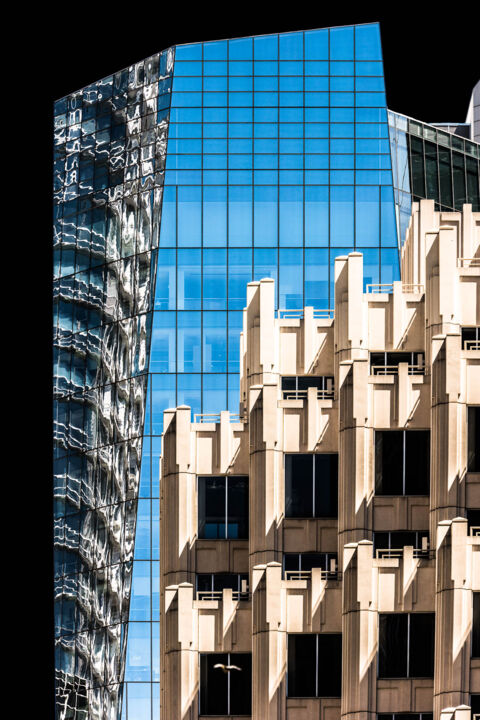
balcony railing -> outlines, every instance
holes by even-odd
[[[309,580],[311,577],[313,571],[303,570],[285,570],[285,580]],[[329,580],[327,579],[335,580],[339,579],[339,572],[336,570],[321,570],[321,578],[324,580]]]
[[[389,294],[393,292],[394,283],[373,283],[366,285],[366,293],[369,294],[375,293],[373,294],[385,293]],[[405,293],[420,293],[420,294],[424,292],[424,285],[420,283],[402,283],[402,292]]]
[[[280,319],[304,319],[304,309],[295,310],[283,309],[277,309],[277,317]],[[321,310],[317,309],[313,309],[313,317],[316,319],[330,319],[334,317],[334,309],[325,309]]]
[[[221,415],[220,413],[194,413],[194,423],[220,423]],[[234,423],[243,422],[244,420],[243,416],[242,416],[237,413],[230,413],[230,422]]]
[[[461,257],[463,258],[457,258],[457,267],[463,268],[470,267],[480,267],[480,257],[466,258]]]
[[[217,591],[197,591],[196,596],[196,600],[218,601],[222,601],[223,593],[222,589]],[[235,601],[242,601],[249,600],[250,596],[248,591],[244,592],[236,590],[232,590],[232,599]]]
[[[473,350],[480,350],[480,340],[465,340],[462,348],[468,351]]]
[[[376,375],[398,375],[398,365],[371,365],[371,374]],[[422,375],[427,374],[425,365],[417,364],[408,364],[408,375]]]
[[[283,390],[283,399],[288,400],[293,400],[306,399],[308,395],[308,389],[303,389],[299,390]],[[334,399],[334,389],[323,389],[317,388],[317,399]]]
[[[404,551],[405,548],[377,548],[376,553],[376,559],[390,559],[403,557]],[[432,552],[428,549],[417,548],[413,548],[413,558],[429,558]]]

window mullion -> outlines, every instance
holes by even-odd
[[[226,477],[225,480],[225,539],[228,539],[228,477]]]
[[[409,663],[410,657],[410,613],[408,613],[407,618],[407,677],[410,677],[410,661]]]
[[[230,715],[230,677],[231,671],[228,671],[227,674],[227,714]],[[230,657],[230,653],[228,653],[227,658],[227,665],[231,665]]]
[[[315,667],[316,671],[315,676],[315,697],[318,697],[318,682],[319,660],[319,650],[318,646],[319,636],[320,635],[316,634],[316,663]]]
[[[402,483],[403,495],[405,495],[406,485],[405,475],[406,465],[406,432],[404,429],[403,434],[403,458],[402,479]]]
[[[313,455],[312,458],[312,501],[313,513],[313,517],[316,517],[315,496],[315,455]]]

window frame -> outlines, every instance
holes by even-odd
[[[249,491],[250,487],[249,480],[249,475],[212,475],[196,474],[196,481],[197,516],[197,538],[203,540],[221,541],[228,540],[248,540],[249,536]],[[225,479],[225,503],[224,507],[225,511],[225,537],[205,537],[200,535],[200,519],[199,496],[199,480],[206,480],[221,479]],[[228,501],[229,483],[229,479],[236,479],[241,478],[247,480],[247,512],[246,523],[247,527],[245,537],[229,537],[228,531],[229,525],[229,506]]]
[[[303,399],[305,391],[308,393],[309,386],[317,389],[317,398],[319,390],[322,395],[321,399],[328,398],[334,398],[335,387],[334,384],[334,376],[326,375],[317,376],[313,375],[281,375],[281,390],[283,399]],[[305,380],[322,381],[317,385],[312,382],[311,385],[307,383],[307,388],[299,388],[299,379]],[[295,380],[295,388],[290,390],[288,388],[284,388],[284,380]],[[299,396],[299,392],[302,394]]]
[[[343,676],[343,634],[338,632],[310,633],[287,633],[286,654],[287,660],[285,676],[286,682],[286,698],[303,699],[339,699],[342,695],[341,688]],[[289,695],[289,684],[288,680],[289,674],[289,665],[288,661],[289,653],[289,639],[291,635],[296,636],[313,636],[316,638],[315,643],[315,695]],[[340,695],[319,695],[319,660],[320,656],[319,649],[319,636],[333,636],[340,637]]]
[[[471,652],[470,654],[472,659],[480,658],[480,592],[474,591],[472,593],[472,618],[471,641]],[[477,622],[475,622],[475,615],[477,612]],[[477,638],[475,642],[475,634]]]
[[[472,404],[467,404],[467,422],[466,443],[467,447],[466,468],[467,473],[480,473],[480,445],[478,448],[475,437],[475,434],[479,434],[480,430],[480,405]],[[474,446],[472,451],[473,467],[471,470],[470,454],[471,456],[470,439],[471,425],[473,425],[473,433]],[[476,415],[479,417],[471,419],[471,415]],[[477,469],[474,468],[476,463]]]
[[[404,429],[390,428],[386,429],[378,428],[374,428],[374,496],[381,497],[426,497],[430,495],[431,481],[431,428],[418,428]],[[389,493],[377,491],[377,434],[384,433],[402,432],[402,493]],[[429,468],[428,479],[428,488],[427,492],[417,493],[406,493],[406,486],[407,447],[407,433],[411,434],[420,432],[429,434],[428,463]],[[383,480],[383,471],[382,473],[382,482]]]
[[[325,556],[326,572],[338,572],[338,552],[320,551],[315,551],[311,552],[305,551],[299,552],[283,552],[282,557],[282,577],[286,580],[286,572],[304,572],[302,569],[302,555],[320,555]],[[286,570],[285,566],[286,564],[286,556],[298,556],[298,570]],[[331,565],[333,559],[335,562],[335,571],[331,570]]]
[[[252,694],[253,688],[252,675],[253,663],[252,652],[215,652],[211,653],[207,652],[198,652],[198,677],[199,681],[198,686],[198,716],[207,717],[218,717],[219,715],[209,715],[202,712],[201,703],[202,674],[201,669],[202,657],[209,655],[227,655],[227,665],[231,665],[239,655],[245,655],[250,656],[250,714],[231,713],[231,693],[230,672],[227,673],[227,713],[222,713],[221,715],[243,717],[251,717],[252,709]]]
[[[232,592],[238,592],[239,600],[248,599],[249,591],[248,573],[233,573],[225,572],[203,573],[195,572],[195,595],[199,592],[206,592],[208,593],[221,592],[216,590],[214,586],[215,582],[215,577],[221,575],[229,575],[237,577],[237,589]],[[211,589],[206,591],[199,591],[198,584],[198,580],[199,576],[209,576],[210,578]],[[244,579],[246,578],[247,589],[243,592],[241,588],[242,579]],[[245,575],[245,578],[241,577]]]
[[[480,341],[480,326],[461,326],[461,336],[462,350],[470,351],[476,349],[468,347],[468,343],[478,344]],[[468,337],[469,334],[474,335],[473,339]]]
[[[401,529],[391,530],[384,530],[376,531],[374,528],[372,537],[373,543],[374,558],[376,555],[377,550],[394,550],[398,548],[396,546],[392,548],[392,534],[397,533],[416,533],[416,539],[414,549],[423,550],[421,541],[419,544],[419,542],[423,537],[427,537],[428,541],[428,548],[424,551],[427,556],[430,548],[430,537],[429,530],[405,530]],[[383,534],[388,535],[388,547],[378,547],[375,538],[375,534]]]
[[[294,519],[317,519],[334,518],[338,519],[338,483],[339,461],[339,452],[319,453],[297,453],[283,452],[283,459],[284,487],[284,515],[285,519],[289,518]],[[337,460],[336,489],[336,510],[335,514],[325,515],[316,515],[316,493],[315,470],[315,460],[312,461],[312,514],[299,516],[293,515],[287,515],[287,511],[286,474],[286,456],[305,455],[314,458],[317,456],[336,456]]]
[[[378,647],[377,654],[377,680],[415,679],[430,679],[434,678],[435,666],[435,642],[436,612],[392,612],[388,613],[384,612],[378,613],[377,630]],[[380,625],[382,616],[400,616],[407,616],[407,633],[406,656],[406,675],[392,676],[388,676],[380,675]],[[410,660],[411,632],[411,615],[419,616],[426,615],[433,617],[433,636],[434,640],[433,653],[433,660],[432,675],[410,675]]]

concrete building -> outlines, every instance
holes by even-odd
[[[480,710],[480,215],[465,204],[461,212],[435,212],[433,200],[421,200],[414,208],[401,254],[401,282],[363,287],[363,254],[355,251],[335,259],[334,312],[312,310],[275,312],[275,281],[269,278],[248,284],[240,354],[240,414],[194,415],[186,405],[165,411],[160,487],[161,699],[163,718],[193,720],[200,716],[235,717],[246,715],[258,720],[365,719],[465,720]]]

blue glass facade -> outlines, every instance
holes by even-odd
[[[159,718],[158,594],[159,576],[158,517],[160,439],[163,409],[181,404],[189,405],[194,413],[215,413],[226,407],[236,414],[239,406],[239,337],[248,281],[270,276],[277,280],[277,309],[296,310],[308,305],[327,310],[333,306],[333,266],[335,256],[358,248],[364,253],[365,283],[391,282],[400,276],[390,149],[379,26],[374,24],[176,46],[175,53],[161,226],[157,262],[147,400],[125,674],[123,717],[132,720]],[[163,112],[166,100],[160,99],[159,112]]]
[[[333,307],[333,269],[335,256],[359,249],[364,255],[364,283],[390,283],[399,278],[399,244],[408,221],[412,197],[412,155],[407,118],[387,112],[379,24],[371,24],[180,45],[56,102],[55,110],[55,433],[56,610],[57,626],[57,718],[123,718],[130,720],[160,719],[159,601],[159,468],[163,409],[185,403],[196,413],[239,412],[239,338],[248,281],[265,277],[276,279],[278,312],[299,310],[307,304],[326,311]],[[423,196],[430,197],[431,184],[425,183]]]

